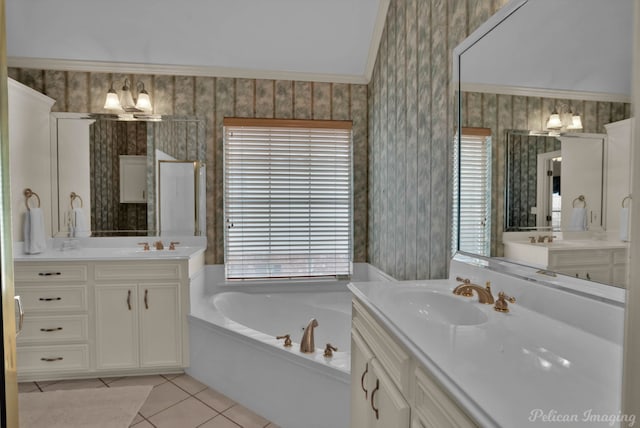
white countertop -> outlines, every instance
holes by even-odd
[[[206,239],[197,237],[177,238],[140,237],[124,238],[82,238],[75,240],[61,239],[57,238],[49,240],[46,251],[38,254],[24,254],[21,241],[13,244],[13,258],[15,262],[32,261],[50,262],[55,261],[120,261],[125,260],[129,261],[144,260],[175,260],[190,259],[206,250]],[[151,245],[150,250],[146,252],[138,242],[147,242],[151,244],[160,239],[164,244],[164,250],[157,250]],[[180,242],[174,250],[169,250],[169,244],[173,241]]]
[[[586,250],[609,249],[626,249],[630,246],[628,242],[587,239],[565,240],[555,240],[552,242],[537,243],[539,242],[532,243],[528,241],[503,241],[504,245],[519,245],[536,248],[544,248],[550,250],[566,251],[571,250]]]
[[[578,423],[561,423],[560,426],[584,426],[585,412],[591,411],[591,415],[619,415],[622,368],[622,346],[618,344],[515,303],[507,315],[493,310],[493,305],[484,305],[477,302],[477,296],[471,299],[453,295],[452,291],[459,282],[448,280],[424,281],[351,283],[349,288],[399,341],[411,351],[415,357],[457,400],[464,409],[482,426],[516,427],[525,426],[554,426],[540,417],[533,421],[529,419],[535,409],[540,409],[544,414],[577,415]],[[485,321],[475,325],[457,325],[441,321],[437,314],[443,308],[429,308],[410,294],[432,293],[460,300],[463,308]],[[608,420],[600,423],[588,423],[588,426],[612,426]]]

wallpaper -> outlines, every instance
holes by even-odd
[[[446,278],[451,251],[451,210],[452,142],[454,131],[454,88],[450,86],[453,48],[504,4],[506,0],[479,0],[457,1],[435,0],[392,0],[390,5],[369,91],[369,259],[372,264],[398,279]]]
[[[172,115],[194,115],[205,120],[207,164],[207,236],[209,245],[206,254],[206,264],[223,263],[223,192],[222,121],[224,117],[252,117],[261,118],[353,120],[354,162],[354,262],[367,262],[367,191],[368,169],[367,145],[368,135],[367,86],[333,83],[280,80],[272,80],[164,75],[134,75],[9,68],[9,76],[22,83],[55,99],[53,111],[84,112],[102,113],[106,93],[112,82],[117,89],[127,77],[134,84],[139,81],[143,82],[151,97],[154,113]]]
[[[92,236],[112,236],[108,233],[99,231],[118,231],[122,230],[143,231],[147,229],[147,206],[143,203],[120,203],[120,194],[119,155],[147,155],[147,124],[143,122],[121,122],[98,120],[89,126],[90,162],[90,176],[91,224]],[[145,234],[141,233],[131,233],[131,235]]]

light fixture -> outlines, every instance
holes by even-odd
[[[551,129],[553,130],[562,128],[562,121],[561,121],[559,113],[554,109],[547,123],[547,129]]]
[[[547,122],[546,127],[549,131],[559,132],[567,130],[579,130],[583,129],[582,123],[579,113],[574,114],[569,106],[565,104],[562,104],[553,110]]]
[[[113,88],[113,82],[108,92],[104,107],[105,109],[110,110],[130,112],[141,112],[150,113],[152,109],[149,93],[145,90],[144,83],[138,82],[136,86],[138,90],[137,99],[135,103],[131,89],[129,79],[125,79],[122,89],[119,96]]]
[[[109,90],[108,91],[104,107],[104,109],[111,110],[121,110],[121,107],[119,99],[117,94],[114,88],[112,83],[111,86]]]

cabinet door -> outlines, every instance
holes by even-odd
[[[351,353],[351,428],[367,428],[373,425],[374,415],[370,402],[372,387],[375,383],[371,363],[373,356],[371,352],[360,335],[356,331],[352,329]]]
[[[370,365],[373,370],[373,374],[375,377],[375,384],[369,401],[374,412],[374,417],[372,427],[386,428],[391,427],[406,428],[410,428],[410,406],[393,383],[386,373],[378,360],[373,358]]]
[[[96,285],[95,290],[96,312],[96,343],[97,369],[129,368],[138,366],[138,332],[137,289],[135,284],[131,285]]]
[[[181,365],[181,358],[182,340],[179,283],[171,284],[139,284],[140,332],[140,367],[169,366]]]
[[[147,196],[147,161],[146,156],[120,155],[120,203],[142,203],[146,202]]]

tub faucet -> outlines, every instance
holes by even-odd
[[[164,249],[164,245],[163,245],[162,241],[157,241],[153,243],[155,244],[154,245],[156,249],[157,250],[162,250]]]
[[[319,326],[317,320],[314,318],[310,320],[310,321],[304,331],[302,338],[300,342],[300,352],[305,353],[311,353],[315,352],[314,335],[314,328]]]

